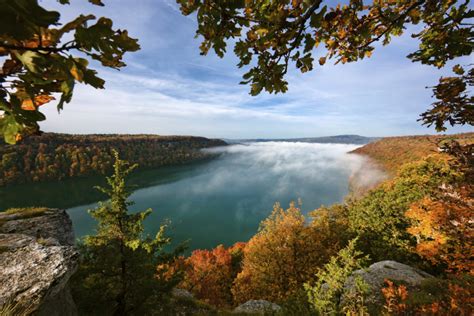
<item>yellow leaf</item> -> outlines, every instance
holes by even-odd
[[[259,28],[261,29],[257,29],[256,32],[259,36],[264,36],[268,33],[268,29],[264,28]]]
[[[71,67],[70,72],[71,74],[77,81],[82,82],[82,76],[83,76],[81,71],[77,68],[75,64]]]
[[[372,51],[366,51],[365,54],[366,57],[370,58],[372,54]]]
[[[339,39],[343,39],[347,34],[347,32],[343,29],[341,29],[338,31],[338,35]]]

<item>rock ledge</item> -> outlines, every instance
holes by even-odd
[[[21,209],[14,212],[0,213],[0,306],[9,305],[16,305],[18,314],[34,312],[39,315],[77,315],[77,310],[69,291],[67,284],[70,277],[77,269],[79,255],[74,245],[74,236],[70,219],[65,210],[51,209]]]

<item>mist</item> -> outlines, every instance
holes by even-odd
[[[247,241],[257,230],[260,222],[271,213],[274,203],[279,202],[285,209],[291,201],[302,201],[302,211],[306,213],[321,206],[342,202],[349,192],[349,180],[364,185],[371,184],[383,179],[383,173],[373,168],[363,156],[348,153],[361,145],[280,142],[264,142],[234,145],[209,149],[213,153],[219,154],[217,158],[206,163],[174,169],[166,174],[152,175],[160,181],[148,187],[137,190],[129,198],[137,203],[132,208],[137,211],[152,208],[153,212],[147,222],[146,227],[149,232],[155,232],[163,221],[169,221],[169,231],[176,242],[189,240],[190,249],[214,247],[219,244],[229,245],[237,241]],[[77,229],[76,234],[80,236],[89,233],[95,223],[86,219],[83,211],[95,205],[86,205],[70,209],[69,212]]]

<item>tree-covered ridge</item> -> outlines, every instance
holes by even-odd
[[[414,136],[392,137],[387,137],[358,148],[351,152],[353,153],[365,155],[371,158],[387,171],[393,174],[403,165],[406,163],[414,162],[427,156],[439,152],[438,147],[439,142],[454,140],[458,141],[461,145],[474,144],[474,133],[461,133],[463,134],[445,135],[426,135]]]
[[[203,148],[226,145],[225,141],[214,139],[209,139],[202,137],[179,136],[137,135],[74,135],[46,133],[41,136],[33,136],[14,146],[0,143],[0,186],[9,184],[55,180],[60,180],[66,178],[98,174],[107,174],[111,169],[113,162],[112,150],[116,149],[124,159],[133,163],[139,163],[141,168],[181,164],[210,157],[210,154],[199,150]]]

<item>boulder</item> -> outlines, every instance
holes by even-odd
[[[280,306],[274,303],[264,300],[250,300],[238,306],[234,309],[233,313],[252,314],[256,314],[261,315],[269,313],[275,313],[281,310]]]
[[[39,315],[77,315],[77,311],[67,286],[69,278],[77,270],[79,255],[74,245],[74,236],[70,219],[64,210],[44,209],[29,209],[23,213],[21,209],[16,213],[6,213],[0,214],[0,306],[16,306],[16,314],[28,314],[33,312]]]
[[[43,240],[48,240],[59,245],[74,245],[75,239],[71,221],[65,210],[41,208],[18,210],[18,212],[10,213],[0,213],[0,233],[7,234],[22,234]]]
[[[346,282],[344,286],[344,293],[342,297],[342,302],[344,302],[344,294],[354,291],[354,277],[357,275],[361,277],[369,286],[370,290],[369,295],[367,298],[367,303],[379,306],[383,304],[384,301],[381,289],[386,286],[384,281],[387,279],[405,284],[406,286],[413,287],[419,286],[424,279],[433,277],[431,275],[423,271],[395,261],[381,261],[373,264],[366,269],[359,270],[355,271],[351,277]]]
[[[193,294],[188,291],[184,289],[176,288],[175,287],[172,291],[172,296],[173,298],[182,299],[187,299],[191,300],[195,298],[194,297]]]

